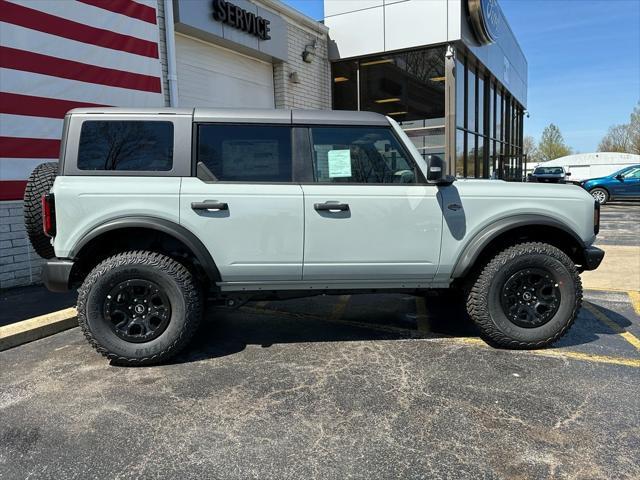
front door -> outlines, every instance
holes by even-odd
[[[277,126],[251,125],[196,124],[196,159],[206,176],[183,178],[180,197],[180,223],[199,237],[209,251],[220,272],[223,282],[300,281],[302,276],[303,242],[303,193],[300,185],[292,183],[291,127],[287,125]]]
[[[640,197],[640,167],[632,167],[622,174],[620,179],[615,178],[616,182],[612,189],[613,196],[617,198],[633,198]]]
[[[401,285],[402,281],[425,282],[434,278],[439,260],[442,223],[442,214],[438,202],[438,187],[421,183],[421,175],[413,160],[397,140],[391,128],[381,127],[315,127],[311,129],[315,183],[301,185],[304,191],[305,239],[303,279],[307,281],[325,281],[329,283],[357,280]]]

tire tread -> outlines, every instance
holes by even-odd
[[[533,349],[545,347],[555,342],[567,332],[573,324],[581,307],[583,292],[581,280],[577,269],[572,260],[561,250],[551,245],[540,242],[528,242],[514,245],[503,250],[486,263],[475,278],[467,296],[466,308],[468,314],[481,331],[481,335],[490,343],[500,347],[504,347],[512,349]],[[573,279],[576,286],[576,298],[569,318],[558,332],[547,338],[533,342],[512,339],[499,329],[492,319],[488,307],[488,294],[491,282],[498,272],[507,262],[528,254],[537,254],[548,255],[560,261],[567,269]]]

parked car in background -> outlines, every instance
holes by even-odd
[[[566,183],[567,179],[571,174],[565,171],[564,167],[540,167],[535,168],[531,175],[528,176],[527,181],[531,182],[544,183]]]
[[[608,176],[590,179],[580,182],[580,185],[588,191],[600,204],[604,204],[612,200],[640,200],[640,164],[624,168]]]

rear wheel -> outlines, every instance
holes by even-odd
[[[581,281],[574,263],[565,253],[553,246],[542,243],[524,243],[507,248],[493,257],[475,278],[467,299],[467,311],[480,330],[483,337],[496,346],[525,349],[543,347],[551,344],[565,334],[573,323],[581,306],[582,296]]]
[[[158,363],[168,359],[180,351],[189,341],[199,325],[202,314],[202,296],[195,279],[185,266],[167,256],[152,252],[134,251],[119,254],[106,259],[92,270],[79,290],[78,303],[78,320],[87,339],[97,351],[118,364],[139,365]]]
[[[42,209],[42,196],[49,193],[54,183],[57,174],[58,164],[54,162],[47,162],[39,165],[34,169],[29,178],[25,189],[24,198],[24,208],[23,206],[25,227],[30,241],[34,249],[39,256],[47,259],[55,257],[54,250],[49,237],[45,235],[43,230]]]
[[[609,200],[609,196],[608,191],[602,188],[595,188],[590,191],[590,193],[592,196],[598,203],[602,205],[606,204]]]

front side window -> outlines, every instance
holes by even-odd
[[[316,181],[324,183],[359,183],[366,184],[405,183],[416,183],[416,172],[414,166],[402,148],[390,129],[383,127],[378,128],[372,127],[318,127],[311,129],[314,169]]]
[[[627,171],[628,172],[623,173],[624,178],[631,179],[636,179],[640,178],[640,168],[632,168]]]
[[[214,176],[220,181],[267,182],[288,182],[292,181],[291,152],[291,128],[286,126],[235,125],[202,124],[198,126],[197,159],[205,164]]]
[[[168,171],[172,169],[173,161],[173,122],[157,121],[84,121],[81,128],[80,140],[77,163],[80,170],[154,171]]]

